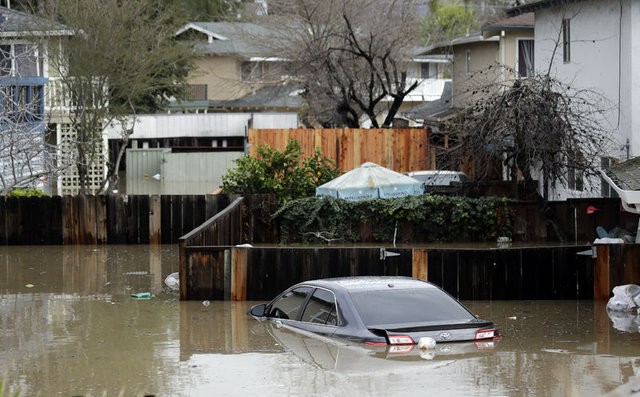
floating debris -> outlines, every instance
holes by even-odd
[[[165,278],[164,282],[170,289],[175,291],[179,290],[179,272],[174,272],[176,273],[172,273]]]
[[[149,292],[143,292],[139,293],[131,294],[131,298],[132,297],[135,299],[150,299],[154,296]]]

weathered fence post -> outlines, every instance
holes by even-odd
[[[249,248],[241,247],[235,247],[231,249],[231,301],[243,301],[247,299],[247,259],[248,257],[247,252]]]
[[[428,253],[427,249],[412,249],[412,277],[423,280],[428,281]]]

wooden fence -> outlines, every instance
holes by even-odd
[[[405,172],[417,170],[428,170],[430,164],[428,147],[429,137],[428,132],[424,129],[344,129],[249,129],[248,136],[249,146],[249,154],[255,157],[257,148],[262,145],[267,145],[280,151],[284,150],[290,138],[298,140],[305,157],[312,156],[315,150],[319,149],[322,155],[335,161],[335,165],[345,172],[353,169],[365,162],[372,162],[399,172]]]
[[[227,247],[227,257],[215,261],[199,262],[199,266],[206,269],[207,279],[206,288],[198,288],[192,283],[181,290],[181,299],[269,300],[291,285],[305,280],[329,277],[371,275],[408,276],[432,281],[457,298],[462,300],[515,299],[591,299],[594,295],[594,269],[592,256],[577,254],[583,251],[590,250],[590,246],[492,248],[476,249],[447,248],[321,247]],[[192,268],[181,266],[181,270],[192,274]],[[208,256],[206,252],[200,252],[198,259]],[[195,255],[199,248],[191,251],[190,255]]]
[[[100,244],[177,244],[180,237],[190,232],[226,207],[234,199],[228,195],[134,195],[109,195],[105,196],[62,196],[35,198],[0,197],[0,244],[23,245]],[[639,216],[622,211],[619,199],[573,199],[561,202],[550,202],[549,206],[563,229],[568,242],[591,242],[596,236],[596,227],[601,226],[608,230],[619,227],[635,234]],[[249,195],[244,198],[246,215],[243,219],[243,227],[247,242],[254,244],[273,244],[279,241],[278,225],[271,220],[271,216],[278,206],[271,195]],[[557,237],[535,203],[527,202],[515,202],[510,205],[513,212],[513,241],[541,242],[557,241]],[[403,231],[412,229],[399,223],[398,243],[421,243],[420,237]],[[364,241],[378,243],[372,230],[363,230],[361,235],[370,239]],[[599,209],[594,212],[586,212],[590,205]]]
[[[227,206],[230,200],[230,196],[224,195],[147,196],[106,195],[108,196],[66,196],[18,198],[14,197],[0,197],[0,244],[21,245],[98,244],[176,244],[180,237],[188,233]]]
[[[226,208],[189,233],[179,239],[180,277],[180,299],[184,300],[203,299],[224,299],[225,271],[225,260],[228,256],[229,247],[240,244],[246,241],[243,231],[243,217],[245,209],[242,198],[237,198]]]

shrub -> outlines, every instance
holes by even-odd
[[[489,197],[481,198],[473,198],[454,196],[422,195],[390,199],[377,199],[354,202],[329,197],[292,200],[283,205],[273,216],[280,226],[281,243],[289,243],[296,242],[311,243],[336,241],[349,242],[359,242],[361,227],[366,226],[372,230],[375,241],[384,242],[392,242],[396,233],[396,225],[409,231],[412,242],[485,241],[495,241],[497,236],[511,236],[512,215],[505,199]]]
[[[302,155],[299,142],[294,139],[290,139],[284,152],[280,152],[264,144],[257,149],[257,157],[248,156],[235,160],[236,167],[230,170],[222,178],[223,183],[222,187],[223,193],[236,194],[274,194],[278,201],[283,202],[315,195],[315,188],[331,180],[340,175],[340,170],[334,167],[332,160],[323,157],[317,149],[312,157],[301,159]]]
[[[43,191],[39,189],[35,188],[13,188],[7,195],[7,197],[47,197],[48,195]]]

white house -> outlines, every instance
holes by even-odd
[[[606,112],[602,124],[604,128],[611,131],[612,144],[608,151],[608,156],[601,159],[602,167],[640,155],[640,0],[538,0],[509,10],[511,16],[531,12],[535,12],[535,68],[539,71],[550,70],[551,76],[569,84],[574,88],[594,90],[604,96],[609,103],[602,105]],[[559,199],[570,197],[610,195],[609,185],[599,179],[573,185],[573,189],[558,188],[550,198]],[[591,185],[595,190],[586,189]]]

